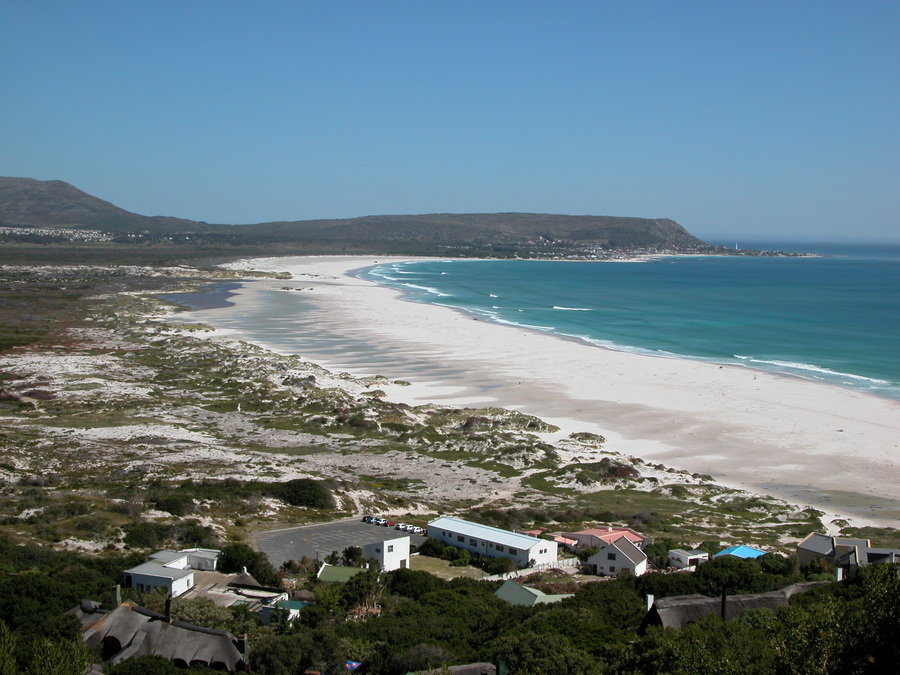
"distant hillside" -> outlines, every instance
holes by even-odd
[[[175,231],[200,225],[193,221],[175,218],[142,216],[122,209],[111,203],[88,194],[65,182],[57,180],[43,181],[27,178],[0,177],[0,225],[12,226],[25,225],[40,227],[75,227],[97,229],[113,232],[139,229],[157,231]]]
[[[26,178],[0,178],[0,226],[34,228],[75,228],[102,231],[119,246],[165,247],[189,256],[315,253],[458,255],[513,257],[602,257],[610,252],[644,250],[693,251],[712,249],[672,220],[601,216],[578,216],[524,213],[388,215],[341,219],[260,223],[252,225],[215,225],[177,218],[134,214],[61,181],[42,181]],[[42,233],[44,244],[60,244],[53,231]],[[27,243],[32,232],[18,230],[14,241]],[[7,230],[7,241],[14,236]]]

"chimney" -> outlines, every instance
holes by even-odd
[[[646,609],[649,613],[654,603],[655,599],[653,594],[648,594],[645,596],[646,602]]]
[[[246,633],[241,633],[237,638],[237,642],[236,646],[241,655],[244,665],[245,672],[250,672],[249,649],[249,645]]]

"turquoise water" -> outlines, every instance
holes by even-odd
[[[836,384],[900,400],[900,246],[859,246],[791,243],[776,248],[817,253],[821,257],[673,257],[638,263],[593,263],[534,261],[430,260],[381,265],[361,271],[358,275],[403,290],[406,299],[455,307],[493,321],[578,338],[604,347],[645,354],[734,364]],[[740,247],[774,248],[748,242]]]

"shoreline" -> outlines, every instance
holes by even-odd
[[[353,257],[271,258],[238,261],[229,268],[292,272],[292,280],[245,281],[230,299],[234,307],[192,311],[193,319],[279,352],[296,353],[331,370],[409,380],[411,386],[384,386],[388,399],[415,405],[431,402],[457,407],[497,406],[529,413],[560,427],[559,437],[575,431],[588,431],[606,436],[605,449],[715,477],[721,484],[771,495],[795,504],[808,505],[825,512],[824,524],[835,518],[849,519],[854,525],[896,526],[900,513],[900,491],[890,478],[898,474],[900,403],[800,378],[790,378],[744,367],[621,352],[574,339],[479,320],[457,309],[400,300],[400,292],[351,275],[371,265],[414,257]],[[290,312],[307,322],[293,333],[290,325],[266,336],[248,323],[265,321],[265,307],[280,290]]]

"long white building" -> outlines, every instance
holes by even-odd
[[[448,544],[490,557],[506,557],[512,559],[519,567],[527,567],[533,564],[552,563],[558,560],[557,542],[479,524],[453,517],[440,517],[427,525],[427,535]]]

